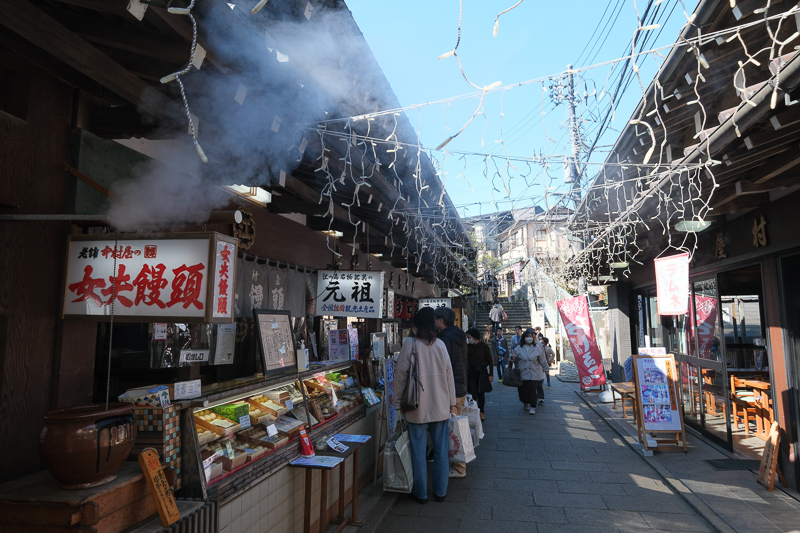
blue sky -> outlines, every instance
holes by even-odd
[[[458,36],[459,4],[458,0],[346,0],[355,19],[402,106],[448,100],[408,111],[407,116],[438,166],[449,195],[463,217],[534,205],[548,207],[557,204],[568,190],[560,157],[570,153],[566,104],[554,105],[551,86],[570,63],[577,67],[605,64],[630,53],[632,36],[639,25],[635,8],[644,15],[649,0],[570,0],[558,2],[527,0],[499,18],[497,37],[492,36],[497,14],[515,4],[513,0],[464,1],[461,38],[458,50],[466,76],[479,88],[501,81],[503,89],[485,94],[482,112],[443,151],[432,150],[463,127],[478,107],[480,93],[463,78],[454,55],[439,61],[437,57],[454,49]],[[581,100],[578,111],[586,144],[593,144],[623,66],[619,62],[581,71],[574,77]],[[664,0],[649,12],[662,27],[638,35],[648,35],[647,49],[673,44],[687,16],[696,8],[696,0]],[[635,76],[615,107],[614,120],[599,141],[590,161],[601,162],[643,94]],[[643,87],[647,87],[668,50],[664,50],[661,57],[651,54],[637,58]],[[592,164],[585,173],[590,181],[600,167]],[[543,81],[517,85],[534,79]],[[467,99],[455,97],[475,93]]]

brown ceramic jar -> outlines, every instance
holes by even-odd
[[[117,472],[129,455],[133,447],[136,435],[137,427],[132,404],[109,404],[108,410],[101,404],[83,406],[53,411],[44,416],[45,425],[40,435],[39,447],[41,456],[48,469],[65,489],[79,489],[101,485],[114,480]]]

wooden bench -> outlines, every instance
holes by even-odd
[[[615,393],[619,394],[621,401],[623,413],[623,418],[627,418],[625,402],[626,398],[631,402],[631,406],[635,414],[636,404],[636,390],[633,382],[623,382],[619,383],[611,383],[610,387],[612,391],[614,401],[613,408],[617,410],[617,397]]]

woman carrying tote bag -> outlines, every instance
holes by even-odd
[[[492,391],[493,371],[493,361],[491,350],[487,344],[480,339],[481,335],[478,329],[474,328],[470,328],[467,332],[468,354],[468,371],[467,392],[476,399],[480,412],[480,419],[484,420],[485,394]]]
[[[413,320],[414,338],[405,339],[396,365],[394,406],[404,417],[408,424],[414,476],[414,482],[410,498],[422,504],[427,503],[427,470],[426,455],[427,433],[430,432],[433,448],[433,490],[436,501],[443,501],[447,491],[449,475],[449,461],[448,420],[456,405],[454,378],[449,356],[443,342],[437,339],[433,309],[426,307],[419,310]],[[413,385],[413,378],[409,375],[413,360],[415,364],[418,383],[417,409],[403,412],[401,404],[406,395],[406,388]]]

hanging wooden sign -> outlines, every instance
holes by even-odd
[[[162,468],[157,451],[153,448],[146,448],[140,454],[138,458],[141,467],[146,481],[149,488],[163,526],[166,527],[176,522],[180,519],[180,514],[168,482]]]

